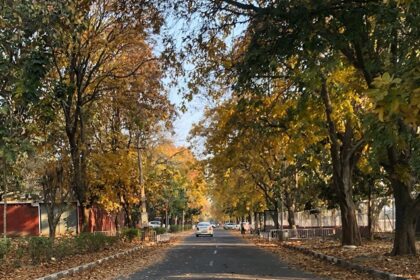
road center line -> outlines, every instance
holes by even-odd
[[[217,250],[216,251],[215,249],[214,254],[217,254]]]
[[[209,266],[211,266],[212,267],[214,263],[213,261],[210,261]]]

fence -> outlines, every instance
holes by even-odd
[[[308,229],[284,229],[282,230],[278,229],[274,229],[267,232],[260,232],[259,235],[260,238],[270,240],[268,241],[275,240],[281,240],[294,238],[299,239],[304,239],[315,238],[319,237],[324,238],[331,236],[335,236],[336,232],[335,228],[310,228]]]
[[[156,239],[155,239],[157,243],[164,242],[169,242],[171,238],[171,234],[167,233],[162,234],[156,235]]]
[[[312,228],[331,227],[341,227],[341,212],[337,209],[333,209],[327,210],[325,209],[313,214],[309,211],[304,211],[295,213],[295,222],[298,227]],[[375,232],[393,232],[395,228],[395,205],[392,199],[390,199],[388,204],[383,207],[380,212],[375,227]],[[357,213],[356,213],[359,226],[364,227],[368,226],[368,208],[366,202],[363,202],[358,205]],[[274,228],[274,223],[270,214],[265,213],[264,218],[264,223],[267,228]],[[287,214],[284,212],[279,218],[279,223],[282,223],[284,227],[288,227]]]

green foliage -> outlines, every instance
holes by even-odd
[[[115,237],[109,237],[101,233],[81,233],[81,234],[75,237],[75,243],[78,249],[82,252],[94,252],[102,250],[107,246],[115,243],[116,239]]]
[[[62,259],[67,256],[77,253],[77,248],[75,245],[75,239],[73,238],[63,238],[61,239],[56,239],[54,244],[53,251],[53,256],[59,260]]]
[[[3,259],[8,252],[9,252],[11,244],[10,239],[6,239],[2,238],[0,240],[0,259]]]
[[[170,233],[174,233],[179,232],[184,230],[188,230],[192,228],[192,225],[188,224],[189,225],[184,225],[184,229],[182,226],[183,225],[171,225],[169,231]]]
[[[30,257],[33,264],[37,264],[41,262],[50,260],[50,259],[53,255],[53,241],[50,239],[46,237],[32,237],[29,239],[28,246],[28,252]]]
[[[129,242],[133,242],[132,241],[140,236],[140,232],[139,229],[135,228],[126,228],[122,230],[122,238],[129,241]]]
[[[154,228],[154,230],[156,233],[157,234],[163,234],[167,232],[166,228],[162,227],[157,227],[159,228]]]

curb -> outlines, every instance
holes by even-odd
[[[93,268],[99,266],[99,265],[111,260],[124,256],[126,256],[134,252],[144,248],[143,246],[139,246],[134,248],[133,248],[126,251],[97,260],[96,261],[84,264],[61,271],[42,277],[35,279],[38,280],[54,280],[63,278],[69,275],[73,275],[73,274],[92,269]]]
[[[375,277],[383,279],[394,280],[409,280],[409,278],[401,277],[395,274],[390,273],[363,266],[355,263],[350,262],[346,260],[331,256],[307,249],[307,248],[285,244],[280,244],[289,249],[302,252],[306,254],[314,256],[316,258],[330,262],[341,267],[349,269],[353,269],[357,271],[370,274]]]

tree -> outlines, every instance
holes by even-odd
[[[154,150],[148,151],[151,152],[145,165],[145,183],[148,187],[147,189],[149,199],[148,204],[153,211],[152,216],[156,216],[165,217],[166,226],[169,227],[171,216],[174,224],[178,222],[187,216],[192,219],[194,215],[203,214],[201,210],[207,205],[206,192],[206,185],[202,171],[197,165],[197,161],[193,155],[188,149],[181,147],[175,147],[171,142],[163,141],[158,144]]]
[[[50,1],[48,8],[48,16],[46,20],[48,24],[46,47],[51,53],[54,67],[48,74],[48,91],[60,104],[65,123],[65,130],[72,161],[72,184],[75,195],[83,208],[87,206],[87,191],[88,187],[87,176],[90,136],[87,127],[93,115],[91,110],[104,92],[114,90],[113,81],[123,80],[127,81],[138,73],[140,68],[155,60],[155,57],[146,56],[141,58],[133,57],[130,63],[122,63],[136,50],[141,50],[145,45],[145,39],[149,26],[158,27],[157,19],[154,15],[155,11],[145,10],[154,14],[144,15],[127,16],[127,6],[120,7],[117,1],[108,0],[88,1],[69,1]],[[57,17],[61,21],[54,21]]]
[[[305,1],[257,2],[254,3],[226,0],[224,1],[200,1],[188,7],[201,15],[204,20],[199,36],[194,37],[195,46],[201,47],[201,54],[212,53],[216,45],[223,46],[220,42],[240,23],[247,23],[244,31],[248,43],[239,63],[228,68],[239,76],[237,86],[245,88],[255,86],[265,77],[280,77],[284,68],[284,62],[293,62],[298,64],[300,70],[317,69],[321,64],[312,63],[320,58],[324,61],[333,58],[353,66],[362,76],[367,87],[380,90],[372,92],[377,108],[377,122],[382,120],[385,108],[392,109],[393,117],[387,119],[382,128],[389,132],[386,138],[381,138],[384,134],[376,134],[373,142],[386,150],[381,154],[386,155],[382,161],[391,181],[397,209],[397,228],[393,251],[394,255],[416,253],[413,235],[420,197],[412,198],[412,193],[416,184],[416,169],[411,163],[413,154],[409,147],[417,147],[418,131],[416,127],[417,101],[413,83],[416,79],[416,56],[418,21],[418,3],[414,1],[352,1],[340,2],[335,0],[312,3]],[[393,166],[402,165],[413,180],[402,182],[401,177]],[[327,89],[327,77],[318,77],[318,90],[326,97]],[[384,88],[394,88],[390,92],[379,85],[380,80],[386,80]],[[335,167],[337,185],[342,172]],[[337,167],[339,159],[336,152],[332,151],[335,155]],[[353,224],[350,232],[356,234],[356,230]],[[403,148],[398,143],[402,141],[407,143]],[[225,48],[219,48],[218,53],[222,53]],[[328,98],[323,99],[328,108]],[[396,86],[402,81],[405,86]],[[393,139],[392,143],[384,139]]]
[[[67,173],[69,169],[63,164],[64,160],[47,163],[44,173],[40,181],[40,185],[42,186],[42,191],[43,201],[46,206],[49,226],[49,237],[54,241],[56,234],[56,228],[60,220],[62,215],[67,208],[67,204],[71,201],[71,191],[69,181],[70,177],[68,173]]]

